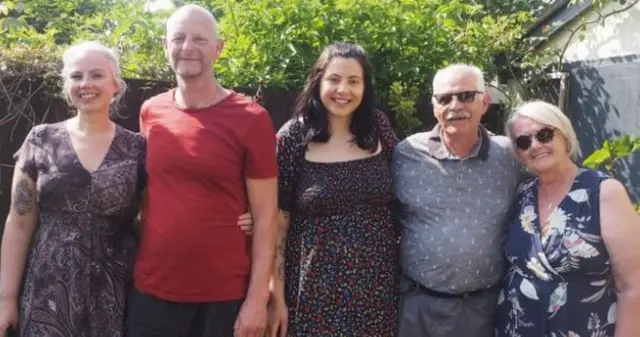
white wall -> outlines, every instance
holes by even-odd
[[[631,55],[640,55],[640,2],[625,12],[612,15],[605,19],[605,24],[591,24],[587,26],[584,40],[580,40],[578,33],[574,35],[564,56],[564,62],[581,61]],[[551,40],[540,47],[545,48],[552,46],[561,48],[566,45],[570,34],[570,30],[574,30],[580,23],[581,17],[577,19],[552,36]],[[621,5],[616,1],[612,1],[599,11],[604,15],[629,5]],[[592,21],[598,18],[598,14],[593,10],[589,10],[581,16],[586,21]],[[628,4],[634,0],[628,0]]]

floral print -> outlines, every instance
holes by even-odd
[[[599,184],[608,177],[600,172],[581,168],[568,194],[551,213],[548,219],[548,230],[542,231],[537,209],[538,178],[530,178],[519,186],[514,216],[511,220],[506,246],[509,269],[499,296],[495,333],[497,337],[614,337],[616,316],[616,298],[609,256],[600,234],[599,211]]]
[[[289,312],[288,337],[356,336],[381,337],[394,336],[396,331],[399,270],[397,262],[397,237],[392,214],[394,191],[390,167],[391,153],[397,141],[387,120],[378,114],[382,149],[380,153],[364,159],[330,163],[311,162],[304,159],[301,143],[305,125],[297,121],[289,121],[278,133],[278,158],[280,166],[280,208],[290,212],[291,223],[286,245],[285,260],[285,294]]]
[[[521,214],[519,218],[522,226],[522,229],[526,232],[530,234],[534,234],[533,222],[537,217],[535,213],[534,208],[533,206],[527,206]]]

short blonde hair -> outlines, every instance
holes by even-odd
[[[61,72],[61,76],[63,79],[63,94],[66,100],[70,103],[69,90],[69,78],[70,72],[69,65],[79,56],[88,52],[96,52],[106,57],[109,61],[109,68],[119,88],[118,92],[114,98],[114,103],[118,103],[124,94],[127,87],[126,83],[121,76],[119,60],[117,53],[112,49],[98,42],[92,41],[83,41],[71,46],[64,51],[63,58],[63,67]]]
[[[534,100],[522,104],[511,114],[506,124],[506,134],[510,139],[514,140],[513,127],[518,118],[524,117],[545,125],[552,127],[557,130],[563,135],[567,142],[567,150],[571,158],[575,160],[577,159],[579,148],[579,142],[575,131],[569,119],[557,106],[541,100]]]

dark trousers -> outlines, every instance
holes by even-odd
[[[127,311],[126,330],[126,337],[233,337],[235,321],[244,300],[238,300],[223,302],[201,303],[177,303],[164,300],[145,294],[133,289],[130,295]]]
[[[448,298],[431,294],[418,287],[415,282],[403,276],[400,285],[401,295],[399,306],[398,337],[493,337],[493,332],[495,307],[496,309],[499,289],[496,288],[464,298]]]

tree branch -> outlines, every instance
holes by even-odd
[[[637,4],[640,3],[640,0],[636,0],[623,7],[603,15],[600,11],[596,11],[598,18],[593,20],[583,22],[578,25],[574,30],[563,28],[563,29],[570,31],[570,35],[559,56],[559,59],[557,65],[557,69],[562,69],[562,65],[564,58],[566,52],[576,34],[590,24],[594,24],[604,20],[610,16],[622,13],[632,8]]]

